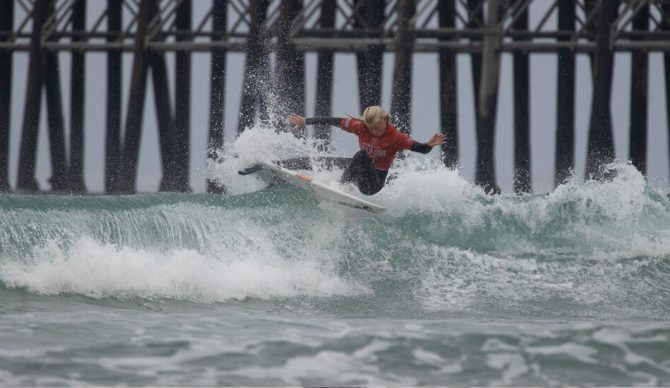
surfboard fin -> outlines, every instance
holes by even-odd
[[[258,172],[259,171],[263,168],[262,164],[256,163],[258,164],[254,164],[242,170],[239,170],[238,173],[240,175],[247,175]]]

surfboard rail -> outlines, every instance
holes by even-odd
[[[272,173],[272,175],[288,183],[314,192],[321,198],[345,207],[370,213],[380,213],[386,211],[386,208],[348,193],[322,182],[315,180],[313,176],[286,169],[269,162],[259,162],[263,169]]]

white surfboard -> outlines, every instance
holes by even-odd
[[[311,190],[321,198],[349,208],[370,213],[380,213],[386,210],[386,208],[342,191],[336,188],[314,179],[313,176],[300,173],[280,167],[274,164],[265,162],[261,162],[263,169],[285,182],[307,190]]]

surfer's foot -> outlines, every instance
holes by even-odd
[[[241,175],[248,175],[254,173],[255,173],[261,170],[263,166],[260,164],[254,164],[242,170],[238,171],[238,174]]]

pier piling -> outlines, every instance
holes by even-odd
[[[399,0],[397,4],[398,12],[398,26],[396,39],[395,60],[393,82],[392,90],[391,113],[399,130],[409,134],[411,121],[412,69],[414,35],[411,23],[416,11],[416,3],[411,0]]]
[[[611,23],[616,19],[617,13],[618,0],[604,0],[600,5],[596,19],[596,46],[593,63],[593,87],[592,107],[589,128],[588,149],[586,167],[586,177],[598,177],[601,166],[612,162],[615,158],[610,107],[611,99],[613,67],[613,52],[611,48]]]
[[[228,16],[227,7],[227,1],[214,0],[213,2],[212,17],[212,41],[220,44],[213,45],[211,51],[211,73],[209,107],[209,130],[207,150],[208,158],[213,160],[217,160],[217,151],[224,147],[225,133],[224,121],[225,117],[225,103],[226,69],[227,49],[221,45],[227,42],[227,20]],[[224,187],[209,179],[206,182],[208,192],[217,193],[223,193]]]
[[[69,191],[69,179],[68,164],[66,159],[65,140],[65,133],[61,92],[60,69],[58,57],[57,53],[46,52],[46,72],[45,77],[47,112],[47,119],[52,172],[50,180],[52,191],[59,192]]]
[[[333,77],[334,59],[334,51],[329,49],[322,49],[318,51],[317,64],[317,84],[315,108],[315,116],[319,117],[331,117],[332,111]],[[324,1],[321,5],[319,21],[320,28],[333,30],[335,26],[336,6],[335,1]],[[331,127],[328,125],[316,125],[314,128],[314,135],[316,139],[320,141],[323,148],[328,149],[331,137]]]
[[[134,43],[133,58],[130,86],[126,115],[124,139],[122,147],[122,162],[119,191],[126,193],[135,193],[136,186],[138,161],[145,101],[147,74],[150,58],[149,52],[145,48],[148,26],[155,4],[154,0],[141,0],[137,17],[137,36]]]
[[[10,118],[12,97],[12,78],[13,50],[10,48],[0,48],[0,192],[5,192],[10,191],[9,174],[9,147],[11,124]],[[0,41],[9,42],[13,28],[14,6],[13,1],[0,2],[0,34]]]
[[[70,191],[80,193],[87,192],[84,181],[84,147],[85,133],[84,129],[85,107],[85,96],[86,74],[85,52],[81,50],[73,50],[71,55],[72,61],[71,65],[70,88],[71,93],[70,98],[70,132],[69,187]],[[86,29],[86,0],[75,0],[72,9],[72,31],[79,34],[72,37],[72,41],[78,43],[87,41],[84,33]]]
[[[192,159],[204,156],[191,155],[191,132],[193,52],[205,52],[211,55],[207,157],[217,158],[224,148],[227,76],[226,57],[231,52],[246,53],[239,112],[238,133],[260,121],[279,130],[293,130],[282,120],[288,112],[305,115],[306,53],[317,53],[315,115],[330,116],[333,106],[334,62],[340,53],[356,55],[356,75],[337,82],[357,82],[359,110],[382,103],[383,54],[394,53],[390,110],[398,127],[405,132],[411,128],[413,59],[416,53],[434,53],[440,67],[437,75],[439,109],[435,109],[440,129],[448,137],[440,156],[445,166],[458,167],[464,151],[459,149],[459,99],[457,62],[469,56],[474,98],[475,125],[463,129],[475,132],[475,182],[491,193],[499,192],[495,163],[497,119],[502,56],[512,56],[513,86],[500,92],[513,97],[513,119],[514,144],[512,150],[514,167],[513,186],[515,193],[530,192],[533,184],[530,153],[531,113],[531,56],[541,53],[558,55],[554,183],[561,184],[572,175],[575,163],[576,57],[590,57],[593,91],[588,128],[586,175],[596,177],[602,165],[615,160],[611,111],[614,65],[618,53],[631,53],[629,152],[631,163],[645,175],[648,169],[649,101],[657,73],[651,73],[651,52],[663,55],[667,109],[670,113],[670,5],[652,0],[553,0],[541,3],[536,0],[449,0],[432,2],[369,0],[338,1],[334,0],[251,0],[196,2],[189,0],[109,0],[105,2],[40,0],[30,1],[9,0],[0,2],[0,192],[10,191],[10,145],[12,101],[24,101],[17,166],[16,191],[35,192],[41,190],[35,177],[43,98],[45,94],[52,190],[59,192],[87,192],[84,176],[87,150],[85,140],[95,129],[86,128],[86,60],[93,51],[106,55],[104,190],[109,193],[135,193],[147,83],[151,79],[155,99],[162,178],[158,190],[190,192]],[[28,53],[24,96],[12,96],[17,80],[11,78],[18,52]],[[69,85],[62,85],[59,60],[65,52],[71,56]],[[329,147],[331,128],[317,125],[313,134],[325,150]],[[129,88],[123,93],[122,55],[132,56]],[[207,192],[223,192],[223,183],[206,181]],[[63,92],[70,94],[69,116],[63,110]],[[308,135],[301,129],[294,134],[302,137]],[[122,104],[128,106],[122,118]],[[174,64],[174,74],[167,71]]]
[[[440,47],[439,52],[440,108],[440,124],[441,132],[445,134],[446,140],[442,147],[442,161],[447,167],[454,168],[458,167],[459,163],[458,132],[458,107],[457,78],[458,74],[457,65],[457,54],[455,49],[450,47]],[[456,20],[456,0],[439,1],[438,16],[439,29],[454,29]],[[454,42],[453,37],[452,39],[440,37],[440,42]]]
[[[373,43],[367,45],[364,49],[356,53],[358,74],[359,100],[359,109],[362,113],[368,106],[381,105],[382,87],[382,78],[384,46],[379,43]],[[354,29],[360,31],[362,38],[367,39],[381,38],[383,29],[385,0],[355,0],[353,9]]]
[[[49,12],[50,0],[35,0],[33,14],[33,25],[30,40],[28,72],[20,148],[17,184],[17,190],[23,192],[37,192],[39,188],[35,175],[38,136],[40,119],[42,88],[44,81],[45,66],[44,68],[45,53],[42,49],[42,29]]]
[[[530,173],[531,169],[530,152],[530,84],[529,79],[530,75],[529,56],[526,51],[520,49],[513,52],[513,69],[514,119],[514,189],[516,193],[527,193],[531,191],[532,185]],[[528,9],[523,9],[518,15],[516,20],[513,24],[514,31],[526,31],[528,28]],[[514,40],[520,42],[524,42],[528,38],[521,37]]]
[[[489,0],[487,10],[487,17],[486,24],[488,33],[484,36],[482,54],[482,64],[479,88],[479,102],[477,106],[477,156],[475,182],[484,188],[487,193],[500,193],[496,180],[495,167],[495,128],[497,109],[498,87],[500,68],[500,47],[503,37],[496,31],[500,31],[497,27],[502,11],[500,0]]]
[[[265,24],[269,2],[266,0],[250,0],[250,22],[245,53],[246,55],[243,86],[240,107],[240,111],[238,125],[238,133],[240,133],[253,124],[257,113],[262,119],[267,118],[266,101],[267,96],[265,93],[270,86],[269,71],[270,66],[265,41],[266,37]]]
[[[122,51],[113,47],[106,50],[107,59],[106,120],[105,155],[105,191],[109,193],[116,193],[120,191],[121,185],[122,151],[121,146],[121,119],[122,87],[121,83],[122,71]],[[107,31],[109,35],[106,40],[109,45],[117,44],[115,36],[122,31],[122,0],[107,0]]]
[[[191,51],[182,50],[176,53],[175,66],[175,90],[174,123],[174,181],[171,188],[177,191],[184,192],[191,191],[189,181],[190,151],[191,113]],[[176,41],[181,42],[191,42],[192,18],[192,0],[185,0],[178,6],[175,25],[177,30]]]
[[[575,54],[572,49],[564,47],[557,48],[558,60],[556,115],[555,171],[554,176],[554,182],[556,186],[565,182],[570,176],[574,169],[574,150],[575,92]],[[575,19],[576,5],[574,0],[565,0],[558,3],[558,30],[571,34],[575,34]],[[558,37],[557,40],[564,43],[569,42],[572,37],[566,34]]]

